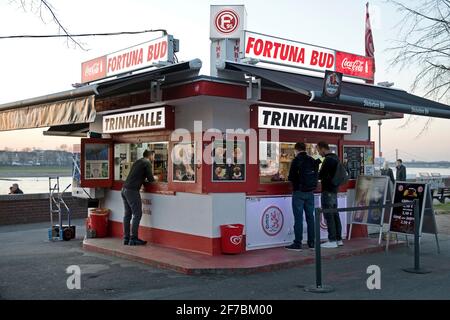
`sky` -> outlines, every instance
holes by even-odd
[[[73,33],[88,33],[143,30],[163,28],[180,40],[180,51],[177,55],[180,61],[200,58],[203,63],[202,74],[209,74],[209,4],[245,4],[248,15],[247,29],[253,31],[364,55],[365,0],[317,1],[293,0],[252,0],[216,1],[198,0],[194,1],[170,0],[80,0],[74,1],[50,0],[58,16],[68,30]],[[2,73],[0,80],[0,103],[4,103],[71,89],[71,84],[80,82],[80,62],[155,38],[159,34],[85,38],[81,41],[88,50],[84,51],[63,39],[52,39],[0,40],[0,69]],[[406,127],[402,127],[406,119],[384,121],[382,127],[382,154],[389,160],[394,160],[396,148],[401,158],[429,161],[450,160],[450,120],[433,119],[430,128],[417,138],[428,118],[418,117]],[[386,50],[397,36],[396,24],[402,16],[384,1],[369,1],[375,49],[376,69],[375,82],[390,81],[395,82],[395,87],[409,90],[417,68],[413,65],[403,70],[389,68],[390,53]],[[48,16],[44,14],[44,22],[32,9],[30,4],[38,2],[27,0],[26,12],[16,0],[0,0],[0,35],[27,34],[54,34],[59,31]],[[42,136],[43,128],[7,132],[0,132],[0,150],[6,147],[20,150],[25,147],[56,148],[63,144],[79,143],[79,138],[61,138]],[[373,140],[378,147],[378,126],[376,122],[371,122]]]

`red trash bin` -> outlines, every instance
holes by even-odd
[[[106,237],[108,233],[108,223],[110,210],[108,209],[95,209],[90,212],[88,219],[88,229],[96,230],[95,231],[95,237],[100,238]]]
[[[220,225],[221,235],[221,241],[222,253],[231,254],[237,254],[243,252],[243,230],[244,226],[241,224],[229,224],[225,225]]]

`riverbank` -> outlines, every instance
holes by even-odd
[[[7,178],[28,177],[46,177],[53,176],[68,177],[72,175],[72,167],[57,167],[23,166],[0,166],[0,180],[11,180]]]

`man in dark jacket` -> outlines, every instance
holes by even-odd
[[[318,172],[318,163],[306,153],[306,147],[305,143],[299,142],[294,147],[296,155],[291,164],[288,179],[292,184],[293,191],[292,200],[292,205],[294,217],[294,229],[295,239],[293,243],[285,248],[289,250],[300,251],[302,250],[303,231],[303,213],[304,211],[307,224],[307,244],[310,249],[314,249],[314,196],[313,191],[317,188]]]
[[[396,180],[399,181],[406,181],[406,176],[407,178],[406,172],[406,168],[403,164],[401,159],[398,159],[396,163]]]
[[[154,151],[145,150],[142,158],[138,160],[133,164],[129,174],[123,186],[121,193],[125,210],[123,222],[124,232],[124,245],[145,245],[147,242],[138,238],[138,230],[142,214],[142,203],[140,195],[140,190],[145,181],[150,182],[155,182],[153,175],[150,161],[153,161],[154,157]],[[133,220],[131,226],[131,233],[130,230],[130,225],[131,219]]]
[[[322,141],[318,143],[317,148],[320,155],[324,158],[319,174],[319,178],[321,181],[322,188],[321,199],[321,205],[322,209],[326,209],[337,208],[337,198],[338,186],[334,185],[332,181],[337,169],[339,163],[339,159],[337,155],[331,152],[328,143]],[[327,223],[329,241],[320,246],[324,248],[336,248],[343,245],[342,236],[342,227],[338,212],[323,214]]]

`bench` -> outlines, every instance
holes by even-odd
[[[437,199],[440,203],[445,203],[445,199],[448,198],[450,198],[450,187],[444,187],[436,190],[433,195],[433,199]]]

